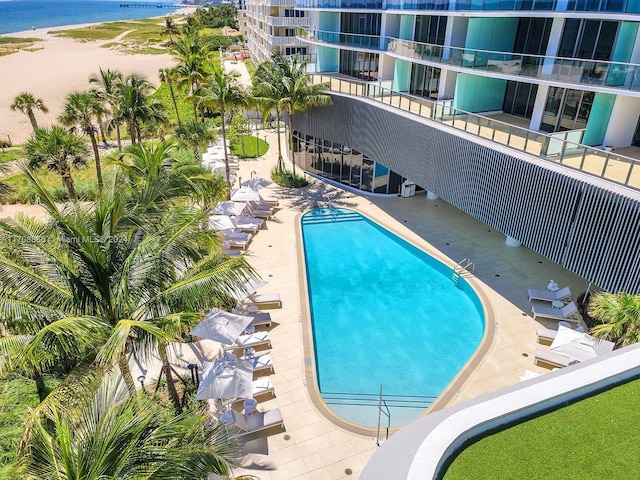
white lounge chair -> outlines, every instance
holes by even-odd
[[[254,374],[259,375],[263,375],[273,373],[273,364],[269,353],[263,355],[255,356],[247,360],[252,362]]]
[[[275,213],[275,208],[267,205],[261,202],[248,202],[250,208],[253,212],[258,211],[263,211],[267,212],[272,215]]]
[[[244,232],[235,232],[229,229],[225,229],[220,231],[224,239],[238,240],[250,242],[253,237],[253,234]]]
[[[245,315],[253,317],[250,325],[251,325],[257,328],[260,327],[271,327],[272,320],[269,312],[260,312],[256,313],[246,312],[240,310],[236,308],[232,308],[232,313],[240,315]]]
[[[236,218],[237,221],[243,224],[253,224],[257,225],[259,229],[264,225],[265,221],[263,219],[242,215],[238,215]]]
[[[282,308],[282,303],[280,298],[280,294],[276,293],[270,294],[260,294],[254,293],[248,297],[248,301],[245,305],[249,310],[252,307],[259,309],[269,309]]]
[[[546,303],[540,303],[532,302],[532,311],[534,319],[538,317],[560,320],[566,320],[572,322],[580,322],[577,316],[578,309],[574,302],[570,302],[570,303],[561,308],[550,306]]]
[[[252,348],[266,346],[267,348],[271,346],[270,339],[268,332],[255,332],[251,334],[244,334],[239,336],[234,343],[233,348],[236,349]]]
[[[232,222],[235,227],[235,231],[238,232],[255,234],[259,228],[259,226],[253,223],[244,223],[240,222],[237,220],[232,218],[231,220]]]
[[[233,254],[233,249],[239,249],[246,250],[250,242],[243,240],[227,239],[223,239],[223,252],[229,256],[237,256]]]
[[[260,397],[266,395],[274,396],[274,388],[272,383],[268,377],[264,377],[253,381],[252,384],[252,398]]]
[[[560,301],[567,299],[571,297],[571,292],[569,287],[565,287],[556,291],[540,290],[529,289],[528,292],[529,297],[529,301],[536,300],[551,302]]]
[[[261,200],[261,204],[266,206],[269,207],[277,207],[279,204],[278,198],[273,196],[266,195],[260,194]]]
[[[230,410],[230,416],[232,420],[232,424],[237,428],[238,432],[234,436],[236,438],[262,431],[274,427],[279,427],[284,430],[284,424],[282,416],[278,408],[260,412],[245,416],[239,413],[234,410]]]
[[[544,364],[540,366],[562,367],[565,367],[573,364],[578,363],[578,361],[566,355],[552,351],[543,349],[537,348],[535,353],[535,357],[534,362],[537,365]]]
[[[255,209],[249,206],[247,206],[247,210],[249,211],[249,215],[252,217],[263,219],[269,219],[271,216],[273,212],[268,211],[264,210]]]

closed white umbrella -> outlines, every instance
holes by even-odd
[[[239,315],[217,309],[212,309],[204,318],[189,334],[198,337],[212,340],[229,345],[233,344],[241,333],[243,332],[253,319],[252,317]]]
[[[247,398],[252,396],[253,366],[248,362],[208,362],[204,361],[202,365],[201,379],[196,396],[197,400]]]
[[[257,190],[255,190],[252,188],[243,187],[232,192],[231,199],[232,201],[241,202],[260,202],[260,196]]]
[[[237,215],[241,215],[247,207],[247,203],[241,202],[228,201],[224,201],[217,204],[212,211],[213,214],[219,214],[233,216]]]

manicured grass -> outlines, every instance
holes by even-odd
[[[166,113],[172,125],[178,125],[177,117],[171,96],[170,90],[167,84],[163,82],[155,92],[151,96],[151,98],[161,101],[166,109]],[[174,84],[174,93],[176,97],[176,102],[181,120],[184,121],[192,120],[194,116],[193,108],[192,104],[188,103],[184,99],[186,95],[183,91]]]
[[[587,479],[605,479],[609,480],[637,478],[640,474],[640,458],[638,454],[640,415],[640,380],[636,380],[481,439],[462,451],[449,468],[444,476],[444,480],[503,479],[543,479],[548,480]]]
[[[0,377],[0,432],[3,432],[0,436],[0,478],[5,479],[17,478],[13,472],[15,466],[16,456],[24,424],[24,419],[29,409],[38,405],[39,401],[34,380],[12,373]],[[48,388],[54,388],[59,382],[56,378],[46,377],[45,381]]]
[[[260,137],[257,141],[255,135],[244,135],[240,137],[240,141],[231,145],[231,154],[243,158],[253,158],[264,155],[269,150],[269,144]],[[241,142],[244,142],[244,151],[241,143]]]

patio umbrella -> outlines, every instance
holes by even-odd
[[[242,186],[257,190],[261,188],[265,187],[271,184],[272,182],[266,179],[261,177],[256,176],[249,179],[244,182],[242,182]]]
[[[234,343],[238,337],[252,321],[252,317],[233,314],[219,309],[212,309],[204,318],[189,334],[197,337],[213,340],[225,344],[230,345]]]
[[[231,196],[231,201],[242,202],[260,202],[260,196],[257,190],[255,190],[252,188],[243,187],[234,191]]]
[[[209,215],[209,228],[219,231],[224,230],[234,230],[236,227],[231,218],[227,215]]]
[[[585,333],[579,332],[560,325],[557,334],[550,347],[551,350],[565,355],[581,362],[605,353],[612,351],[615,344],[606,340],[597,339]]]
[[[204,361],[202,365],[201,379],[196,396],[197,400],[247,398],[252,396],[252,391],[253,367],[249,362],[208,362]]]
[[[212,211],[213,214],[219,214],[233,216],[242,214],[247,206],[247,203],[241,202],[228,201],[224,201],[217,204]]]

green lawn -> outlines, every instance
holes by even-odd
[[[631,382],[478,440],[460,453],[443,476],[444,480],[503,479],[527,479],[562,480],[603,479],[610,480],[640,478],[640,458],[638,454],[640,415],[640,379]]]
[[[5,148],[4,151],[0,150],[0,164],[17,160],[24,158],[24,154],[21,148]]]
[[[5,479],[17,478],[12,472],[15,465],[15,459],[24,424],[24,418],[29,408],[35,407],[39,402],[34,380],[12,373],[0,377],[0,432],[3,432],[0,436],[0,478]],[[49,377],[45,379],[47,387],[54,388],[58,383],[57,379]]]
[[[241,158],[253,158],[264,155],[269,150],[269,144],[260,137],[257,141],[255,135],[244,135],[240,137],[241,141],[231,145],[231,154],[238,156]],[[244,151],[242,144],[241,142],[244,142]]]

